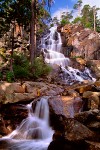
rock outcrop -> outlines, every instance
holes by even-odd
[[[63,45],[63,51],[66,56],[76,57],[80,57],[80,56],[86,59],[98,59],[99,61],[100,57],[100,34],[91,30],[92,29],[83,28],[82,25],[65,25],[64,27],[58,30],[59,31],[61,32]]]

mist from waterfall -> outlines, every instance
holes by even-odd
[[[72,84],[76,81],[83,82],[85,80],[95,81],[95,77],[94,79],[91,74],[89,69],[86,66],[84,70],[85,71],[81,71],[70,66],[71,62],[70,64],[70,59],[65,57],[63,53],[62,52],[62,42],[61,37],[59,32],[57,32],[57,26],[55,26],[50,28],[50,32],[48,33],[41,39],[42,51],[44,55],[45,59],[46,62],[52,65],[56,65],[60,66],[62,70],[64,75],[63,75],[62,79],[68,84],[68,83]]]
[[[31,103],[26,106],[26,108],[28,111],[28,117],[22,121],[20,125],[10,134],[7,136],[0,139],[0,142],[4,141],[8,141],[6,142],[9,143],[7,149],[14,150],[47,150],[49,144],[52,140],[53,130],[50,128],[49,123],[49,109],[47,97],[43,97],[37,102],[34,112],[32,106],[34,102]]]

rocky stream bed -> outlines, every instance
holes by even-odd
[[[40,100],[41,97],[47,96],[48,98],[49,107],[50,113],[50,124],[52,127],[54,131],[53,139],[48,148],[48,150],[62,150],[60,149],[67,150],[73,150],[77,149],[90,150],[99,150],[100,148],[100,81],[97,81],[94,83],[91,82],[79,84],[78,83],[71,86],[66,85],[57,83],[56,84],[40,81],[42,82],[36,82],[26,81],[22,83],[9,83],[1,81],[0,84],[0,137],[4,136],[10,133],[20,124],[23,119],[27,117],[28,113],[26,109],[23,109],[23,105],[25,105],[33,101],[34,101],[33,105],[33,109],[35,108],[36,102]],[[2,149],[2,145],[6,145],[0,141],[0,149]]]

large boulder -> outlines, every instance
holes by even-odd
[[[75,98],[71,96],[51,96],[53,97],[49,97],[48,100],[50,111],[50,121],[51,127],[52,125],[54,129],[57,130],[63,131],[63,128],[61,122],[60,124],[61,120],[59,123],[59,118],[61,118],[61,116],[65,116],[67,118],[74,118],[74,115],[79,112],[81,111],[82,107],[82,102],[81,98],[77,97],[78,98]]]
[[[59,97],[55,96],[57,97],[51,97],[48,99],[49,103],[49,105],[53,113],[57,115],[63,115],[67,117],[68,118],[73,118],[75,114],[76,113],[80,112],[82,108],[82,99],[80,97],[68,96],[57,96]]]
[[[59,131],[55,131],[55,132],[53,136],[53,140],[50,144],[48,148],[48,150],[56,150],[54,149],[61,150],[59,149],[68,150],[80,150],[80,149],[80,145],[82,147],[81,149],[83,150],[87,150],[87,146],[86,145],[85,140],[89,140],[93,138],[94,138],[94,133],[89,129],[85,126],[74,119],[72,118],[67,118],[63,116],[60,116],[59,119],[59,126],[62,125],[62,130]]]
[[[92,138],[93,138],[94,134],[94,133],[85,126],[77,121],[73,119],[67,119],[64,121],[65,129],[64,135],[65,139],[66,139],[70,141],[78,141],[87,139]]]

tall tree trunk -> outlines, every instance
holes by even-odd
[[[34,59],[36,55],[36,0],[32,0],[31,5],[31,10],[32,14],[31,21],[31,26],[30,29],[31,27],[30,36],[30,60],[32,65],[34,60]]]
[[[14,45],[14,32],[15,22],[13,22],[12,25],[12,32],[11,30],[12,34],[11,32],[12,38],[11,36],[12,40],[12,44],[11,42],[12,46],[11,53],[10,66],[10,71],[13,72],[13,57]]]
[[[94,31],[96,31],[96,12],[95,7],[94,5],[93,10],[94,22]]]

